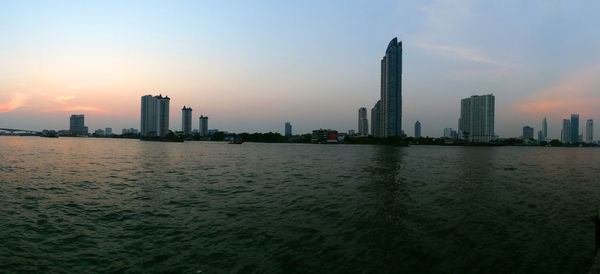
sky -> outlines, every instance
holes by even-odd
[[[170,129],[181,130],[181,108],[185,105],[193,108],[193,128],[198,128],[198,116],[209,115],[209,127],[232,132],[284,132],[284,122],[291,121],[295,133],[306,133],[319,128],[330,128],[345,131],[358,128],[358,107],[372,108],[380,93],[380,61],[390,40],[397,36],[403,43],[403,128],[409,136],[414,134],[414,123],[419,119],[424,136],[440,137],[447,126],[456,129],[461,99],[472,95],[493,93],[496,97],[495,130],[500,137],[519,137],[526,124],[540,130],[543,117],[548,117],[549,138],[560,138],[561,121],[572,113],[580,113],[580,130],[585,129],[585,119],[600,121],[600,1],[209,1],[59,1],[1,0],[0,5],[0,128],[47,129],[67,129],[70,114],[84,114],[90,131],[111,126],[116,133],[123,128],[140,128],[140,96],[162,94],[171,97]],[[595,140],[600,136],[600,125],[596,125]]]

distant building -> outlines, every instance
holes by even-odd
[[[355,135],[355,130],[349,130],[348,133],[348,135],[352,136]]]
[[[88,129],[84,124],[84,117],[83,113],[78,115],[71,115],[70,120],[70,130],[72,134],[77,135],[87,135],[88,133]]]
[[[112,132],[112,128],[108,127],[106,128],[105,129],[105,135],[108,136],[112,135],[113,134]]]
[[[575,143],[580,141],[579,138],[579,114],[572,114],[571,116],[571,120],[570,124],[571,128],[571,137],[570,142]]]
[[[182,131],[184,135],[190,135],[192,132],[192,108],[186,108],[185,105],[182,109]]]
[[[199,133],[199,129],[193,129],[192,131],[194,134]]]
[[[169,107],[170,99],[168,96],[164,97],[161,95],[158,96],[146,95],[141,97],[141,136],[165,136],[169,131]]]
[[[561,132],[561,142],[566,143],[572,142],[571,141],[571,121],[568,119],[563,119],[563,126]]]
[[[220,131],[217,129],[209,129],[211,130],[207,130],[207,135],[202,135],[205,136],[212,135]]]
[[[343,141],[345,137],[345,133],[338,133],[338,131],[329,129],[321,129],[317,130],[313,130],[311,138],[311,142],[314,143],[337,143]]]
[[[588,143],[593,143],[593,121],[592,119],[588,119],[586,122],[586,135],[585,142]]]
[[[199,118],[199,131],[201,136],[207,136],[210,134],[208,128],[208,117],[203,115],[202,114]]]
[[[414,126],[414,137],[416,138],[420,138],[421,136],[421,123],[418,121],[417,121]]]
[[[523,131],[522,138],[525,140],[533,139],[534,137],[534,128],[533,128],[529,126],[524,126],[522,130]]]
[[[459,135],[464,139],[475,142],[486,143],[491,141],[494,137],[495,104],[495,99],[494,95],[491,94],[487,95],[475,95],[461,100],[461,112],[459,120]]]
[[[284,127],[285,131],[285,136],[292,136],[292,126],[290,122],[286,122]]]
[[[133,128],[128,128],[130,129],[125,128],[121,130],[123,131],[122,132],[123,136],[125,134],[138,134],[138,130]]]
[[[547,141],[548,140],[547,129],[547,120],[545,116],[542,123],[542,129],[543,141]],[[540,141],[542,141],[541,139]]]
[[[396,37],[388,43],[385,55],[381,61],[381,98],[379,126],[381,137],[396,136],[402,136],[402,77],[402,41],[398,42]]]
[[[445,128],[443,132],[443,137],[445,138],[458,139],[458,135],[457,131],[456,131],[451,128]]]
[[[361,136],[366,136],[369,134],[368,129],[367,109],[364,107],[360,107],[358,113],[358,134]]]
[[[379,100],[374,106],[371,110],[371,135],[375,137],[379,137],[381,136],[380,129],[380,123],[381,111],[380,107],[381,101]]]
[[[543,131],[539,130],[541,131],[538,131],[538,142],[546,141],[546,139],[543,134]]]
[[[94,134],[100,136],[105,136],[105,131],[101,129],[96,129],[98,130],[95,130]]]

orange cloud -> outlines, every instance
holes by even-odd
[[[29,98],[29,96],[25,94],[15,93],[9,101],[4,103],[0,103],[0,113],[10,112],[20,107],[24,106],[25,101]]]
[[[600,67],[593,67],[579,71],[568,77],[554,86],[540,91],[524,98],[523,102],[515,106],[516,111],[523,113],[541,116],[551,115],[552,116],[563,116],[572,113],[578,113],[589,116],[599,114],[600,104],[600,79],[598,76],[600,73]]]
[[[45,110],[47,111],[45,112],[58,112],[56,111],[75,112],[81,111],[90,112],[107,112],[107,110],[100,108],[92,106],[66,106],[56,109]]]
[[[74,95],[71,95],[67,96],[59,96],[55,97],[54,101],[61,103],[67,103],[64,101],[75,99],[75,96]]]

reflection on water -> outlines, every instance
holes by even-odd
[[[401,147],[348,145],[246,144],[239,146],[206,142],[164,143],[111,139],[72,138],[0,137],[0,269],[10,272],[79,272],[148,272],[354,272],[391,273],[442,272],[584,272],[589,267],[594,249],[593,220],[599,201],[600,150],[591,148],[465,147],[445,147],[425,146]]]

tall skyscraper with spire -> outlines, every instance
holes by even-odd
[[[548,140],[547,131],[547,120],[545,116],[542,123],[542,132],[543,141],[547,141]],[[538,140],[541,141],[542,141],[542,140]]]
[[[381,96],[379,129],[382,137],[394,136],[398,136],[402,135],[402,49],[402,41],[398,42],[397,38],[393,38],[390,42],[387,47],[385,56],[381,59]]]

